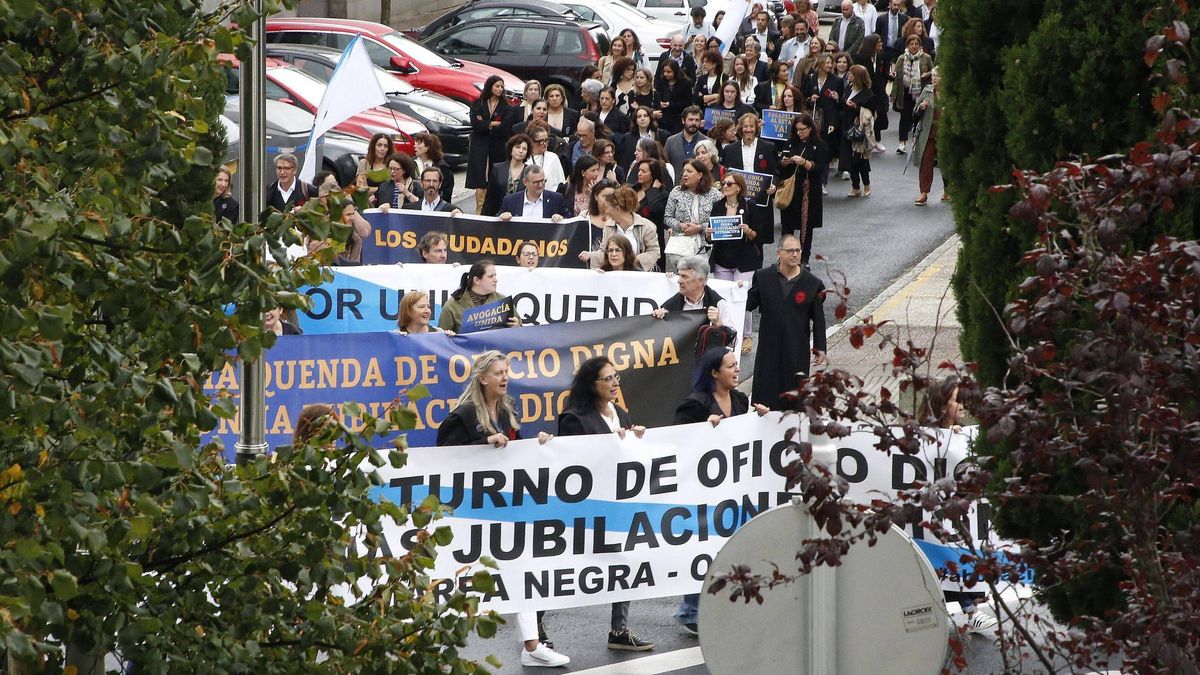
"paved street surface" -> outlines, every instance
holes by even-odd
[[[883,135],[888,152],[872,157],[872,197],[848,200],[849,184],[831,176],[825,204],[825,226],[816,232],[813,252],[826,260],[812,262],[813,271],[831,287],[831,272],[841,272],[851,290],[851,313],[895,321],[897,328],[918,342],[927,341],[937,332],[935,363],[945,359],[959,360],[957,323],[949,281],[957,259],[958,244],[949,204],[941,203],[941,177],[936,178],[929,206],[919,208],[911,203],[918,195],[916,169],[912,166],[903,174],[907,158],[894,153],[897,140],[894,130]],[[697,639],[684,633],[673,620],[677,597],[634,602],[629,623],[636,635],[656,643],[654,651],[638,653],[607,650],[608,604],[548,613],[546,624],[556,648],[573,659],[569,667],[557,671],[601,675],[636,675],[656,673],[707,674]],[[890,369],[879,364],[888,360],[871,341],[862,351],[850,348],[847,331],[834,324],[831,303],[827,308],[830,362],[864,378],[873,389],[890,380]],[[493,653],[505,664],[500,673],[524,672],[519,663],[520,642],[513,621],[493,639],[471,643],[463,654],[477,659]],[[973,663],[967,673],[999,672],[999,661],[988,639],[972,638],[967,648]],[[465,211],[473,212],[475,198],[463,191],[456,203]],[[743,380],[748,379],[753,369],[753,353],[742,360]],[[766,262],[775,262],[775,245],[767,246]]]

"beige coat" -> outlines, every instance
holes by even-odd
[[[645,271],[653,271],[660,257],[660,251],[656,227],[653,222],[635,213],[633,223],[627,236],[635,238],[638,249],[636,256],[636,268]],[[602,235],[602,243],[600,250],[590,251],[589,264],[592,269],[600,269],[605,259],[604,251],[610,238],[619,232],[616,225],[611,222],[604,227]]]

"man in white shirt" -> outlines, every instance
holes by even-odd
[[[768,61],[777,57],[780,44],[780,38],[779,33],[771,29],[769,24],[770,14],[765,9],[757,12],[755,19],[755,30],[746,39],[752,38],[758,41],[760,48],[760,60]]]
[[[706,39],[712,36],[714,29],[705,22],[706,12],[703,6],[692,7],[691,14],[691,20],[682,32],[682,37],[685,43],[690,43],[693,37],[697,35],[703,35]]]
[[[791,80],[796,63],[802,56],[808,53],[811,38],[806,20],[797,21],[790,15],[781,21],[781,36],[783,40],[778,60],[789,64],[789,80]]]
[[[431,166],[424,169],[421,174],[421,184],[423,195],[419,201],[405,204],[401,209],[408,210],[418,210],[424,212],[446,212],[455,215],[462,214],[461,210],[442,200],[440,195],[442,184],[441,170],[435,166]]]
[[[535,165],[527,165],[523,171],[523,183],[526,190],[508,195],[504,198],[499,219],[506,222],[512,219],[517,212],[523,218],[550,219],[553,223],[563,220],[563,196],[555,192],[545,192],[546,180],[542,168]]]

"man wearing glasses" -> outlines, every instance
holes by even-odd
[[[421,175],[421,185],[423,196],[419,201],[407,203],[401,208],[405,210],[415,210],[425,212],[447,212],[453,215],[461,214],[461,210],[442,200],[440,194],[442,183],[442,177],[441,170],[435,166],[425,168]]]
[[[801,378],[808,375],[810,368],[810,345],[817,365],[825,363],[826,339],[823,305],[824,286],[821,280],[801,266],[801,244],[794,234],[785,234],[779,242],[778,263],[756,271],[748,294],[746,311],[758,309],[761,315],[758,346],[754,368],[752,401],[774,410],[795,410],[794,400],[783,396],[786,392],[795,390]]]
[[[553,222],[560,222],[566,214],[564,197],[559,193],[545,190],[546,184],[545,172],[537,165],[527,165],[522,172],[522,180],[525,190],[507,195],[503,200],[499,219],[506,222],[517,216],[524,218],[549,219]]]

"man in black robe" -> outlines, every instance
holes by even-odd
[[[784,397],[785,392],[795,390],[801,377],[806,377],[810,367],[810,346],[816,353],[816,364],[824,363],[826,344],[822,281],[800,265],[801,245],[795,235],[787,234],[779,241],[778,263],[756,271],[748,295],[746,311],[758,309],[761,314],[757,355],[755,360],[752,401],[775,410],[795,410],[794,400]]]

